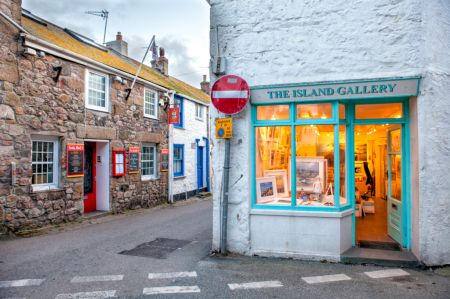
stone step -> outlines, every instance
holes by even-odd
[[[389,266],[411,268],[415,268],[420,266],[419,261],[411,251],[404,249],[401,251],[383,250],[379,249],[361,248],[357,246],[351,248],[342,254],[340,259],[341,263],[348,264],[371,264],[379,266]]]
[[[97,211],[87,212],[89,213],[84,213],[84,219],[94,219],[109,215],[110,214],[112,214],[108,211],[104,211],[96,210]]]
[[[212,196],[212,193],[210,192],[200,192],[199,195],[202,196],[207,197]]]

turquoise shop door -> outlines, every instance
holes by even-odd
[[[387,131],[388,149],[387,157],[388,159],[388,188],[387,193],[388,217],[388,235],[391,237],[401,245],[404,245],[403,240],[403,207],[404,195],[405,193],[403,189],[405,177],[403,176],[405,167],[404,167],[402,159],[402,146],[403,134],[401,125],[391,126]]]

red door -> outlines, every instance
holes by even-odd
[[[84,181],[84,213],[90,212],[96,210],[96,182],[95,178],[96,174],[95,147],[95,143],[90,142],[86,142],[85,145]]]

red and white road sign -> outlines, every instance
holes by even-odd
[[[240,112],[246,105],[249,99],[250,95],[250,91],[248,85],[245,80],[237,76],[233,75],[226,75],[215,82],[212,88],[211,93],[211,97],[213,105],[221,112],[227,114],[234,114]]]

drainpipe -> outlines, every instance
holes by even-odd
[[[207,192],[210,192],[210,184],[209,167],[209,139],[207,137],[203,137],[203,138],[206,142],[206,176],[207,188]]]
[[[173,170],[173,124],[169,124],[169,128],[168,132],[169,136],[168,135],[169,147],[169,178],[168,187],[169,191],[169,203],[173,203],[173,175],[174,177]],[[169,108],[170,107],[172,107],[174,102],[174,96],[175,92],[171,89],[168,93]]]
[[[197,164],[196,162],[197,168],[196,167],[197,171],[197,197],[199,194],[200,183],[199,180],[199,170],[198,172],[199,164],[199,157],[198,146],[199,148],[198,142],[201,140],[199,139],[195,139],[196,143],[196,148]]]

